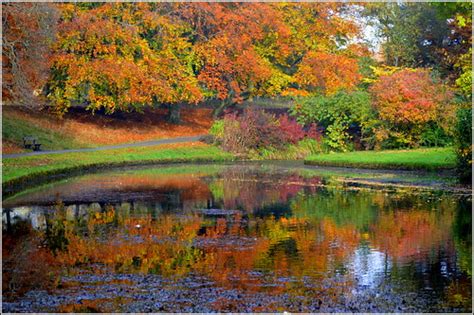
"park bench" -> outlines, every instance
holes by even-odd
[[[33,149],[33,151],[40,151],[41,143],[39,143],[37,138],[30,136],[25,136],[27,137],[23,137],[23,142],[24,148],[29,149]]]

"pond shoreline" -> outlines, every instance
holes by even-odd
[[[312,165],[300,160],[249,160],[239,159],[235,160],[227,159],[197,158],[184,158],[171,160],[162,159],[152,160],[128,161],[109,163],[99,163],[69,167],[40,172],[33,173],[2,183],[2,199],[8,198],[28,189],[38,186],[77,176],[111,170],[134,167],[149,167],[191,164],[201,165],[212,164],[220,165],[229,163],[246,165],[253,164],[272,164],[279,165],[290,168],[288,169],[299,168],[329,172],[359,174],[366,174],[366,178],[350,177],[346,175],[337,176],[337,180],[341,182],[341,184],[353,187],[366,188],[407,188],[435,190],[440,190],[453,193],[468,194],[472,194],[472,187],[449,183],[439,184],[433,182],[411,183],[403,180],[406,175],[413,176],[422,176],[433,175],[453,181],[455,180],[455,175],[453,171],[448,169],[430,170],[419,169],[415,170],[372,168],[351,167],[324,165]],[[378,178],[367,178],[370,174],[392,174],[397,177],[386,180]]]
[[[146,166],[157,166],[162,165],[166,166],[176,164],[176,165],[189,163],[196,164],[204,164],[212,162],[217,164],[229,162],[227,161],[214,160],[211,158],[202,158],[204,159],[160,160],[154,160],[132,161],[109,163],[100,163],[76,166],[42,172],[33,173],[2,183],[2,200],[29,188],[32,188],[36,186],[53,182],[70,177],[103,171],[117,169],[125,167]]]

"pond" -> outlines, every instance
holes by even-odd
[[[27,190],[3,201],[3,312],[268,312],[470,312],[472,308],[471,229],[471,196],[468,191],[451,189],[450,179],[442,176],[407,172],[389,172],[306,167],[299,163],[283,162],[265,162],[212,165],[183,165],[125,168],[78,176]]]

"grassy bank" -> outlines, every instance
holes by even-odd
[[[455,154],[452,148],[427,148],[425,149],[399,150],[375,151],[361,151],[342,153],[321,154],[309,156],[305,160],[305,164],[312,165],[347,167],[369,168],[376,169],[405,169],[414,170],[419,169],[428,170],[447,169],[455,167]]]
[[[56,178],[64,175],[97,169],[107,168],[124,165],[156,164],[165,163],[194,162],[200,162],[211,161],[215,162],[232,160],[234,156],[215,147],[204,145],[200,143],[185,143],[187,144],[167,145],[158,146],[98,151],[94,152],[69,153],[65,154],[55,154],[3,159],[3,170],[2,183],[4,195],[8,195],[23,188],[30,187],[40,182],[44,182],[51,178]]]
[[[162,109],[147,109],[144,114],[136,113],[117,113],[113,115],[92,115],[86,111],[77,109],[68,113],[61,119],[46,111],[30,110],[24,108],[5,106],[2,110],[2,121],[3,153],[12,153],[25,151],[22,144],[23,136],[36,136],[42,144],[42,150],[49,150],[93,147],[153,140],[206,134],[212,122],[212,114],[210,109],[200,108],[192,108],[183,110],[181,124],[171,124],[166,121],[166,111]]]
[[[41,147],[51,150],[62,149],[83,148],[94,147],[94,145],[85,141],[80,141],[69,135],[66,135],[51,129],[42,127],[27,120],[19,118],[15,119],[7,116],[8,114],[3,117],[2,124],[2,138],[5,146],[11,146],[12,148],[11,152],[19,152],[27,151],[22,148],[23,137],[28,136],[35,136],[43,146]]]

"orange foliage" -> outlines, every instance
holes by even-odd
[[[353,49],[341,50],[341,56],[328,54],[338,48],[338,38],[350,39],[358,33],[355,23],[339,14],[347,5],[340,3],[283,4],[255,3],[176,3],[170,4],[123,3],[119,4],[104,4],[87,9],[68,4],[61,5],[63,19],[59,26],[59,35],[53,59],[53,76],[50,82],[48,95],[61,113],[74,103],[88,103],[91,110],[104,109],[109,113],[119,110],[140,110],[145,106],[155,104],[194,103],[206,97],[239,102],[251,96],[276,96],[296,82],[305,85],[319,85],[330,92],[337,88],[351,87],[355,84],[347,79],[357,71],[352,59],[343,59],[342,55],[347,53],[358,56],[363,49]],[[308,74],[315,76],[313,67],[321,64],[313,59],[323,58],[322,63],[336,72],[332,76],[326,71],[321,78],[310,82],[298,82]],[[299,67],[301,72],[295,80],[294,73]],[[328,81],[341,77],[333,86]],[[337,59],[333,62],[328,62],[325,56]],[[315,50],[327,55],[315,55]],[[352,81],[358,81],[355,74]]]
[[[232,98],[236,101],[240,100],[243,93],[249,93],[257,95],[269,92],[264,86],[278,72],[265,57],[259,52],[258,45],[272,34],[278,34],[284,37],[289,31],[275,7],[267,4],[253,3],[235,3],[231,4],[221,3],[201,3],[197,4],[179,4],[177,9],[179,15],[190,23],[197,35],[197,42],[194,47],[195,51],[202,60],[203,65],[197,78],[206,85],[208,89],[215,92],[218,99]]]
[[[434,121],[438,116],[441,108],[449,101],[451,94],[442,84],[435,83],[431,77],[429,70],[414,70],[406,69],[389,75],[381,76],[377,82],[373,84],[370,90],[375,99],[374,105],[382,119],[397,124],[422,124],[430,121]],[[446,115],[449,111],[442,111],[442,115]]]
[[[172,25],[170,20],[154,11],[151,6],[128,4],[105,4],[89,10],[76,10],[67,5],[64,12],[71,15],[59,25],[59,37],[55,47],[55,54],[52,60],[52,64],[56,72],[68,74],[65,82],[51,82],[49,97],[56,104],[58,111],[63,112],[75,101],[80,100],[89,102],[89,109],[95,110],[103,108],[108,114],[118,110],[128,111],[157,103],[175,103],[182,102],[195,103],[203,97],[196,79],[192,74],[186,60],[180,57],[181,50],[186,48],[178,45],[187,45],[182,41],[176,41],[175,32],[183,32],[179,25]],[[148,31],[147,27],[162,28],[163,49],[157,51],[152,44],[144,38],[143,33]]]
[[[3,101],[17,104],[21,103],[32,106],[40,100],[36,98],[34,93],[41,89],[48,77],[48,60],[50,53],[48,46],[49,42],[54,36],[55,29],[58,16],[57,11],[54,5],[47,3],[2,3],[2,93]]]
[[[20,296],[31,290],[50,290],[54,288],[59,279],[60,269],[60,265],[51,252],[41,244],[41,236],[30,230],[31,235],[26,236],[16,235],[8,235],[4,233],[2,239],[2,283],[3,297]]]
[[[312,51],[307,54],[300,65],[296,77],[296,81],[302,86],[311,90],[317,89],[328,95],[334,94],[341,89],[353,90],[361,79],[361,75],[358,72],[357,60],[343,55]]]

